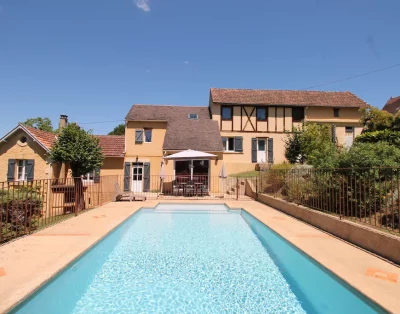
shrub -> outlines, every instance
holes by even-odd
[[[339,168],[360,168],[383,167],[398,167],[400,163],[400,149],[393,145],[391,145],[387,142],[366,143],[360,142],[356,142],[348,151],[341,154],[339,160]]]
[[[394,121],[394,116],[388,112],[384,111],[372,106],[370,106],[360,109],[361,117],[360,122],[366,127],[368,131],[372,131],[383,130],[392,128]]]
[[[386,129],[384,130],[370,132],[366,132],[357,137],[356,136],[355,142],[358,143],[371,143],[386,142],[393,145],[398,145],[396,146],[400,147],[400,131]]]

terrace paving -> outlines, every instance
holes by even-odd
[[[193,203],[194,201],[149,200],[144,202],[128,202],[110,203],[30,235],[0,246],[0,312],[5,312],[26,297],[56,274],[131,215],[143,207],[153,207],[160,203]],[[261,203],[255,201],[211,200],[198,200],[194,203],[212,204],[224,203],[233,208],[243,208],[256,217],[287,240],[292,243],[341,278],[392,313],[400,313],[400,268],[384,260],[304,223]]]

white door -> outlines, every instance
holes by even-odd
[[[345,137],[344,146],[347,146],[345,147],[350,148],[352,146],[354,139],[354,127],[345,127]]]
[[[135,192],[142,192],[143,190],[143,166],[133,166],[132,181],[132,191]]]
[[[266,158],[266,139],[258,139],[257,142],[257,162],[260,163],[264,163],[267,161]]]

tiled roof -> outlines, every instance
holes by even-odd
[[[99,144],[101,147],[104,155],[110,157],[122,157],[124,156],[125,146],[125,136],[111,135],[95,135],[99,140]]]
[[[51,147],[56,139],[56,134],[40,130],[33,127],[22,124],[23,128],[24,128],[30,133],[49,151]]]
[[[352,107],[359,108],[367,106],[365,102],[350,92],[335,92],[313,91],[278,90],[262,90],[210,88],[211,95],[213,103],[232,104],[267,105],[292,106],[308,106],[331,107]]]
[[[388,111],[389,112],[395,115],[400,108],[400,96],[397,97],[394,97],[389,99],[385,105],[382,110]]]
[[[208,152],[216,152],[223,151],[222,143],[218,125],[216,121],[211,120],[208,107],[176,106],[152,105],[133,105],[126,118],[128,121],[167,121],[167,129],[163,145],[163,150],[183,150],[190,149]],[[198,114],[198,120],[188,120],[188,114]]]
[[[99,144],[101,147],[104,155],[108,157],[123,157],[125,149],[125,136],[103,135],[93,135],[99,139]],[[50,150],[53,144],[56,139],[56,134],[44,131],[39,130],[35,128],[25,125],[21,124],[21,126],[27,130],[28,132],[48,150]]]

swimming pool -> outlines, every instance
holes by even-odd
[[[12,312],[17,313],[385,313],[382,309],[373,304],[309,258],[244,210],[230,210],[223,205],[191,205],[161,204],[153,209],[142,209],[131,217]]]

